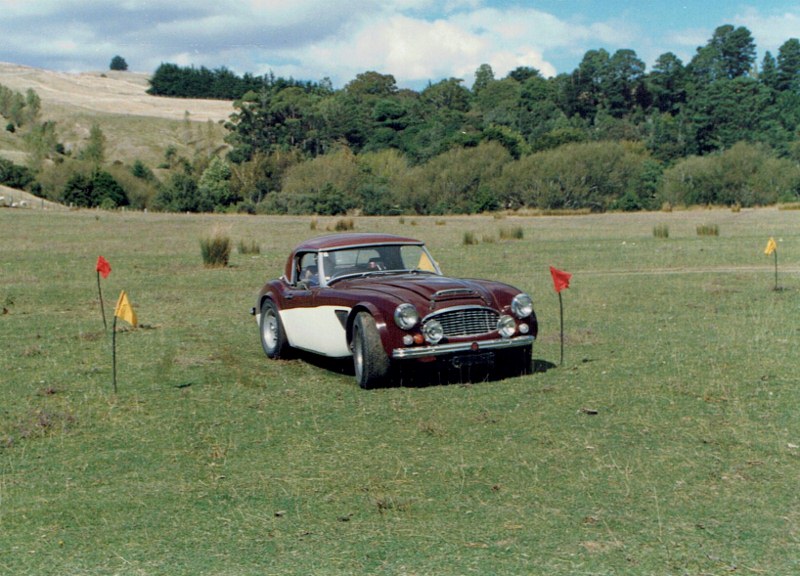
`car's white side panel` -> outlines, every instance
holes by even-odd
[[[339,311],[349,312],[348,308],[337,306],[320,306],[312,308],[296,308],[280,311],[281,319],[290,345],[294,347],[333,357],[351,356],[351,351],[347,345],[345,329],[334,312]]]

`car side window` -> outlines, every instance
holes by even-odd
[[[296,278],[296,284],[304,283],[307,286],[319,286],[319,278],[317,257],[317,253],[306,253],[298,256],[295,264]]]

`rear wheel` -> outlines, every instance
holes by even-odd
[[[355,375],[357,381],[360,387],[364,389],[374,388],[382,384],[390,374],[390,361],[383,348],[374,318],[368,313],[362,312],[357,315],[353,326],[352,345]]]
[[[266,355],[270,358],[275,359],[285,358],[289,350],[288,341],[285,334],[276,305],[272,300],[267,299],[262,303],[260,321],[260,330],[262,346]]]

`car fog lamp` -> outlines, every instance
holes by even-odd
[[[407,334],[403,336],[403,344],[406,346],[410,346],[414,344],[414,338],[411,334]]]
[[[530,329],[528,324],[524,323],[521,323],[518,328],[519,332],[522,334],[528,334]]]
[[[525,293],[520,293],[512,299],[511,307],[513,314],[519,319],[525,318],[529,316],[533,313],[533,305],[531,297]]]
[[[415,307],[409,303],[403,303],[396,307],[394,314],[394,319],[397,326],[405,330],[409,330],[415,326],[416,326],[419,320],[419,316]]]
[[[440,322],[436,320],[432,320],[423,325],[422,331],[426,341],[431,344],[436,344],[443,338],[444,334],[442,326]]]
[[[516,329],[516,325],[514,319],[510,316],[504,315],[499,318],[497,325],[497,329],[502,337],[506,338],[511,337],[514,333]]]

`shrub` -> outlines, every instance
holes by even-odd
[[[466,245],[474,245],[478,243],[478,242],[474,233],[470,231],[465,231],[463,237],[463,244]]]
[[[228,266],[231,249],[231,238],[219,231],[214,231],[210,237],[201,239],[200,242],[202,257],[205,267],[224,267]]]
[[[669,227],[665,224],[659,224],[653,227],[653,236],[657,238],[669,238]]]

